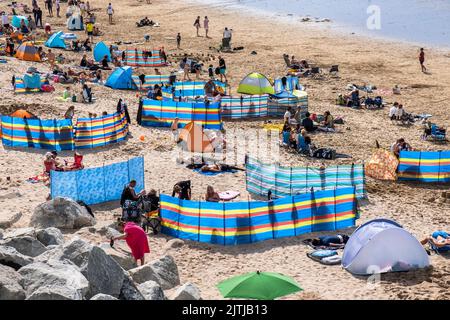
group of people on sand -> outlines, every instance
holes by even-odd
[[[84,157],[80,153],[76,152],[74,153],[74,157],[72,162],[67,161],[58,157],[58,153],[56,151],[52,151],[45,154],[44,163],[44,172],[49,176],[51,171],[69,171],[80,170],[84,168],[82,161]]]

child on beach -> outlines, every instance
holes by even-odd
[[[420,62],[422,72],[426,72],[427,70],[425,66],[424,65],[425,57],[424,48],[422,48],[420,49],[419,60],[419,64]]]

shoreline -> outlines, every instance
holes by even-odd
[[[418,48],[423,47],[445,54],[450,54],[450,43],[447,45],[425,44],[413,41],[390,37],[389,36],[368,34],[368,32],[352,31],[352,27],[332,20],[328,22],[315,21],[303,22],[299,20],[304,17],[314,17],[310,15],[301,16],[296,14],[290,15],[277,12],[271,13],[262,9],[252,8],[243,4],[238,4],[231,0],[223,0],[211,3],[207,0],[186,0],[187,3],[200,4],[206,7],[214,7],[230,5],[228,9],[241,16],[255,18],[259,20],[268,19],[272,22],[282,25],[297,26],[306,30],[324,32],[330,37],[336,36],[345,38],[350,40],[359,39],[363,41],[369,40],[392,45],[401,45],[410,48]],[[318,17],[318,19],[329,19],[326,17]]]

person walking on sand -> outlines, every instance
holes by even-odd
[[[121,236],[111,237],[110,241],[110,245],[113,246],[115,241],[124,239],[131,250],[132,255],[136,262],[140,261],[143,266],[145,263],[145,254],[150,252],[147,236],[144,230],[140,226],[133,222],[125,222],[119,222],[119,227],[123,233]]]
[[[57,16],[59,19],[60,15],[60,0],[55,0],[55,4]]]
[[[424,67],[425,57],[424,48],[422,48],[420,49],[419,60],[421,67],[422,72],[426,72],[427,70],[425,66]]]
[[[184,74],[183,76],[183,80],[187,80],[186,79],[190,81],[191,80],[189,74],[190,70],[190,66],[188,62],[187,56],[185,56],[182,60],[180,66],[183,70]]]
[[[46,5],[49,15],[49,17],[53,17],[53,5],[52,0],[46,0]]]
[[[200,16],[198,16],[194,23],[194,27],[196,27],[197,37],[200,37],[199,32],[200,26],[201,28],[200,23]]]
[[[113,22],[113,18],[114,10],[111,3],[109,3],[107,9],[107,13],[109,17],[109,24],[112,24]]]
[[[209,20],[207,16],[206,15],[203,22],[204,24],[205,34],[206,38],[209,38],[208,34],[209,28]]]
[[[178,33],[176,38],[177,44],[177,49],[180,49],[181,41],[181,35],[182,34]]]

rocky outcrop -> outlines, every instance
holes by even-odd
[[[61,231],[58,229],[54,227],[49,227],[51,228],[42,229],[37,231],[36,234],[37,238],[40,242],[46,246],[53,245],[59,245],[64,243],[64,237]]]
[[[118,299],[110,295],[104,294],[98,294],[94,296],[89,300],[118,300]]]
[[[0,300],[24,300],[26,296],[24,290],[20,284],[20,280],[22,279],[21,275],[12,268],[8,267],[9,266],[0,265]]]
[[[176,290],[172,297],[172,300],[202,300],[200,293],[200,291],[196,286],[191,283],[186,283],[180,287]]]
[[[16,249],[20,253],[27,256],[35,257],[41,254],[46,251],[46,247],[39,241],[35,238],[30,236],[18,236],[20,237],[8,238],[0,241],[0,245],[12,247]]]
[[[0,245],[0,264],[8,266],[16,270],[17,270],[26,265],[33,263],[33,259],[18,252],[15,248],[7,246],[4,246]]]
[[[33,215],[32,214],[30,225],[39,228],[43,228],[54,227],[62,229],[78,229],[87,226],[91,226],[95,224],[95,218],[91,215],[89,213],[85,207],[80,205],[76,202],[68,198],[58,197],[54,199],[41,204],[35,208]]]
[[[179,285],[180,282],[177,265],[172,257],[167,255],[148,264],[129,270],[129,272],[134,281],[139,284],[146,282],[150,280],[157,282],[161,286],[163,290],[171,289]]]
[[[113,258],[123,269],[128,270],[133,269],[131,268],[136,268],[137,266],[136,262],[130,253],[122,249],[118,246],[117,245],[112,248],[111,247],[108,243],[102,243],[99,247],[104,250],[106,254]]]
[[[149,281],[148,281],[138,285],[138,288],[146,300],[166,300],[166,298],[164,292],[161,287],[157,282],[151,280]]]

